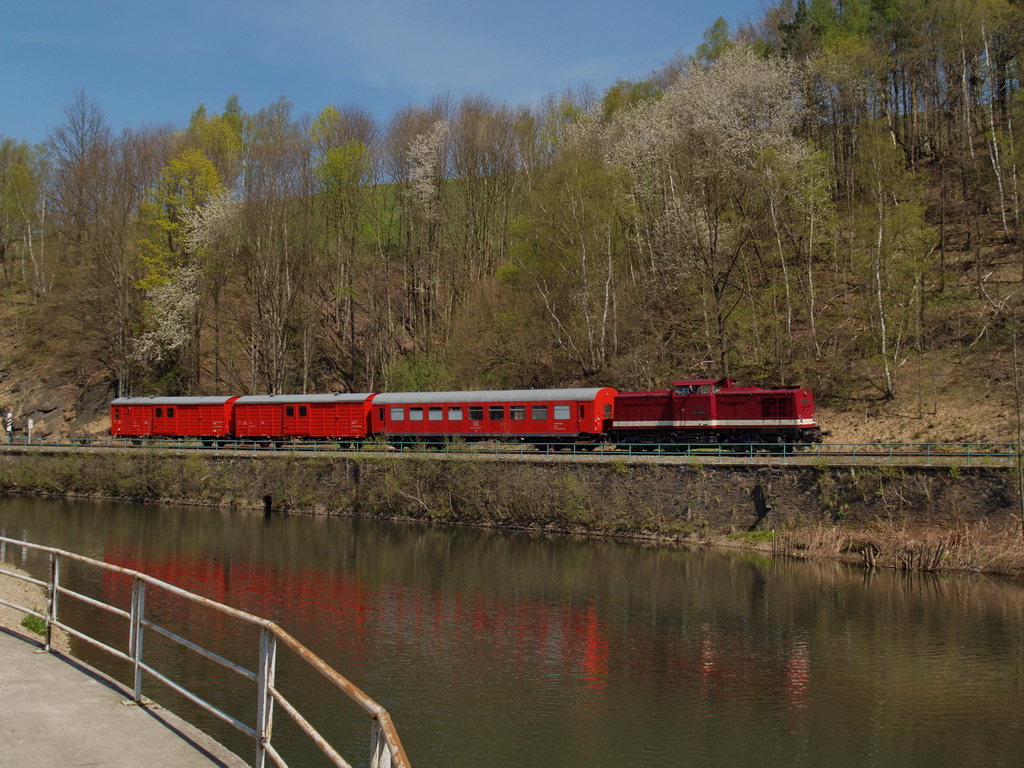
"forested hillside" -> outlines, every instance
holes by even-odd
[[[663,387],[674,378],[729,375],[750,384],[805,384],[814,389],[836,439],[1017,439],[1017,329],[1024,275],[1021,235],[1024,105],[1020,92],[1024,7],[1004,0],[785,1],[738,28],[716,22],[694,55],[681,55],[641,82],[617,81],[602,94],[566,93],[527,108],[497,103],[485,95],[406,108],[380,123],[359,106],[328,106],[317,116],[295,116],[286,99],[249,112],[232,96],[219,113],[200,106],[183,127],[145,125],[115,133],[85,93],[72,102],[46,143],[35,147],[10,136],[0,143],[0,267],[3,275],[0,401],[20,414],[36,413],[51,432],[99,429],[98,409],[114,394],[196,394],[608,385],[623,388]]]

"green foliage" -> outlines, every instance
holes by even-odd
[[[140,208],[140,217],[150,233],[141,242],[141,257],[147,270],[138,287],[152,289],[168,282],[174,268],[183,265],[190,257],[189,248],[185,238],[189,227],[189,216],[211,202],[223,189],[216,168],[201,149],[187,148],[178,153],[163,169],[158,181],[148,199]]]
[[[615,113],[633,106],[644,101],[658,99],[662,94],[661,89],[651,80],[636,82],[620,79],[605,92],[602,102],[602,116],[605,121],[610,120]]]
[[[404,392],[427,391],[440,391],[452,389],[451,377],[444,363],[434,354],[425,353],[394,361],[388,368],[385,377],[387,391]]]
[[[370,168],[370,160],[367,148],[362,142],[351,140],[339,146],[327,149],[320,164],[316,167],[315,171],[324,193],[331,197],[338,197],[347,191],[366,183]]]
[[[220,183],[225,186],[231,185],[237,176],[244,147],[243,138],[243,116],[237,106],[237,97],[233,97],[233,107],[230,99],[224,115],[208,115],[205,106],[201,105],[193,114],[183,139],[184,145],[200,150],[207,157],[217,170]],[[229,107],[238,111],[228,111]]]
[[[42,636],[46,634],[46,621],[34,615],[29,614],[22,617],[21,626],[33,633]]]
[[[729,534],[727,538],[732,541],[736,541],[751,544],[769,543],[773,541],[775,537],[775,531],[770,529],[758,529],[751,531],[738,531]]]
[[[560,520],[571,525],[583,525],[589,523],[593,518],[592,505],[588,489],[573,477],[565,477],[556,505],[556,511]]]
[[[45,155],[25,142],[18,142],[10,138],[0,138],[0,260],[6,265],[18,261],[33,264],[33,270],[22,269],[19,276],[31,293],[39,297],[49,289],[52,277],[44,260],[41,238],[45,219],[44,186],[47,164]]]
[[[711,27],[705,30],[702,42],[695,51],[694,60],[705,66],[709,67],[722,58],[725,53],[736,46],[730,38],[728,23],[723,17],[718,17]]]

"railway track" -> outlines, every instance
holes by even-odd
[[[1010,443],[874,443],[856,444],[824,443],[813,445],[772,445],[769,452],[763,444],[716,446],[686,446],[671,444],[616,446],[609,444],[572,446],[505,443],[476,443],[414,444],[397,447],[373,440],[355,448],[328,442],[286,442],[270,444],[246,441],[225,441],[208,447],[195,440],[148,440],[141,443],[127,439],[102,438],[96,439],[16,439],[0,443],[0,450],[7,452],[108,452],[141,451],[179,454],[196,452],[216,456],[243,455],[247,456],[300,455],[363,457],[444,457],[537,462],[580,462],[595,463],[616,462],[691,465],[788,466],[859,466],[1014,467],[1018,460],[1018,446]]]

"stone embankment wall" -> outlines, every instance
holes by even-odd
[[[267,496],[273,512],[351,515],[408,519],[519,529],[669,538],[712,532],[789,528],[808,523],[866,523],[884,521],[947,525],[986,520],[1003,522],[1020,515],[1012,470],[983,468],[837,467],[833,466],[749,467],[685,464],[531,462],[433,457],[356,457],[285,455],[248,456],[199,452],[177,455],[137,450],[117,453],[7,452],[0,456],[0,491],[62,494],[263,509]]]

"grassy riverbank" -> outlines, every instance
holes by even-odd
[[[957,570],[1024,575],[1024,541],[1021,537],[1020,506],[1010,470],[990,468],[833,467],[749,467],[686,464],[527,462],[429,457],[331,457],[300,455],[247,456],[206,453],[164,454],[139,450],[107,453],[6,453],[0,456],[0,491],[56,494],[260,509],[268,503],[273,513],[363,516],[577,535],[613,536],[749,548],[786,556],[847,559],[870,566],[922,570]]]

